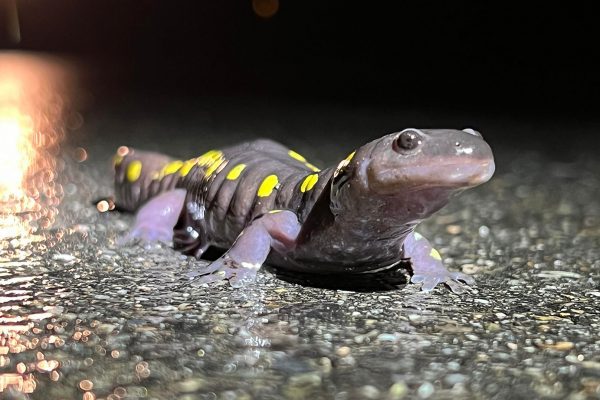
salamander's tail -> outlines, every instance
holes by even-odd
[[[182,162],[159,153],[138,150],[124,146],[120,146],[113,159],[115,175],[115,201],[118,208],[127,211],[134,211],[152,197],[160,193],[174,188],[178,181],[180,174],[175,174],[182,166]]]

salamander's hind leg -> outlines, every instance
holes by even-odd
[[[272,211],[256,219],[242,231],[230,249],[222,256],[203,269],[195,270],[187,274],[191,278],[195,278],[204,284],[223,279],[228,279],[232,287],[239,287],[254,281],[258,270],[264,262],[272,248],[279,252],[284,253],[294,248],[296,239],[301,227],[296,215],[290,211]]]
[[[180,215],[186,196],[186,190],[182,189],[175,189],[163,193],[153,198],[140,208],[136,214],[134,225],[129,232],[118,240],[118,244],[123,244],[135,239],[139,239],[145,241],[159,241],[168,242],[172,240],[173,236],[173,229]]]
[[[206,232],[204,214],[204,207],[195,202],[186,202],[187,212],[182,212],[177,223],[175,225],[173,232],[173,248],[187,255],[191,255],[198,259],[201,258],[204,253],[210,246],[210,241],[207,236]]]
[[[476,282],[471,276],[458,272],[452,272],[447,270],[443,264],[439,254],[424,237],[417,233],[411,233],[406,239],[404,243],[404,257],[410,257],[413,273],[411,280],[414,283],[422,283],[422,291],[431,291],[438,283],[444,283],[455,293],[461,293],[465,291],[464,283],[470,286]]]

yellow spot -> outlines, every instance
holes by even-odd
[[[353,158],[356,152],[357,151],[354,151],[348,155],[345,159],[341,160],[336,169],[334,172],[333,176],[336,177],[345,170],[345,169],[349,164]]]
[[[167,175],[172,174],[180,170],[184,164],[181,160],[177,160],[168,164],[164,167],[162,171],[162,175]]]
[[[278,185],[279,181],[277,176],[273,174],[266,177],[262,182],[258,189],[257,194],[258,197],[266,197],[272,194],[274,188]]]
[[[282,212],[284,210],[272,210],[267,213],[271,214],[274,214]]]
[[[305,157],[304,157],[298,153],[292,150],[288,150],[288,155],[292,158],[297,160],[301,162],[306,162],[306,161]]]
[[[196,164],[199,161],[197,160],[199,159],[195,158],[185,162],[179,171],[180,175],[185,177]]]
[[[113,158],[113,163],[114,167],[116,167],[120,165],[124,157],[118,154],[116,154]]]
[[[319,168],[308,162],[307,162],[306,158],[301,155],[293,150],[288,150],[288,155],[292,158],[301,162],[305,164],[305,166],[315,172],[319,172],[320,170]]]
[[[226,177],[229,180],[235,180],[239,177],[242,172],[246,167],[246,165],[244,164],[237,164],[239,165],[234,166],[229,172]]]
[[[434,248],[432,248],[429,255],[433,258],[437,260],[441,260],[442,259],[441,256],[438,251]]]
[[[217,169],[218,167],[222,165],[225,160],[225,159],[220,157],[209,165],[205,172],[205,176],[208,177],[212,175]]]
[[[134,160],[128,165],[126,173],[127,180],[131,182],[134,182],[140,177],[142,169],[142,165],[141,161],[137,160]]]
[[[307,162],[308,163],[304,163],[306,164],[304,165],[310,169],[315,172],[319,172],[320,170],[320,169],[312,164]]]
[[[318,174],[311,174],[306,177],[302,183],[300,189],[303,193],[312,189],[317,182],[318,180]]]
[[[205,166],[213,164],[213,163],[222,158],[223,154],[221,151],[215,150],[211,150],[197,158],[197,163],[201,166]]]

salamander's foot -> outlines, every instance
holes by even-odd
[[[300,225],[297,217],[293,212],[285,210],[278,210],[267,213],[256,219],[242,231],[230,249],[221,257],[209,265],[206,269],[191,272],[188,276],[196,279],[202,283],[208,283],[224,279],[228,280],[232,287],[240,287],[254,282],[258,270],[265,261],[271,249],[272,244],[276,250],[284,251],[294,246],[297,235],[300,230]]]
[[[434,289],[438,284],[443,283],[447,285],[455,294],[463,293],[466,289],[466,285],[472,285],[476,282],[471,276],[458,272],[452,272],[447,270],[442,261],[442,257],[437,250],[433,248],[427,239],[417,233],[412,233],[405,239],[404,246],[404,257],[410,257],[413,273],[411,280],[412,283],[422,283],[421,289],[428,292]]]
[[[172,240],[173,233],[172,229],[163,229],[152,225],[148,225],[142,224],[137,225],[126,234],[117,239],[117,245],[123,245],[135,240],[139,240],[145,242],[154,242],[159,241],[164,242],[168,242]]]
[[[238,262],[233,259],[227,254],[214,261],[204,269],[195,270],[187,274],[189,278],[199,283],[210,283],[221,280],[227,279],[232,287],[237,288],[249,285],[255,282],[257,273],[260,265],[252,264],[244,262]]]
[[[470,276],[460,272],[453,272],[446,270],[442,265],[441,268],[417,268],[418,272],[413,275],[411,279],[411,283],[422,283],[421,289],[424,291],[432,291],[438,284],[443,283],[447,285],[453,292],[458,294],[465,292],[465,285],[473,285],[476,281]]]

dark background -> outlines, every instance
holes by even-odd
[[[30,0],[18,2],[22,41],[13,44],[4,30],[0,34],[0,44],[5,48],[34,50],[70,56],[86,65],[85,79],[98,105],[113,103],[124,96],[138,96],[148,103],[184,102],[202,98],[278,99],[309,104],[421,109],[431,107],[448,113],[465,111],[508,118],[532,118],[552,122],[584,124],[595,121],[597,112],[600,64],[597,60],[600,32],[591,2],[535,3],[432,1],[316,1],[280,0],[278,12],[268,19],[256,15],[251,0],[227,1],[97,1],[67,0],[39,1]],[[548,135],[541,130],[529,134],[541,136]],[[554,139],[557,147],[563,139]]]

